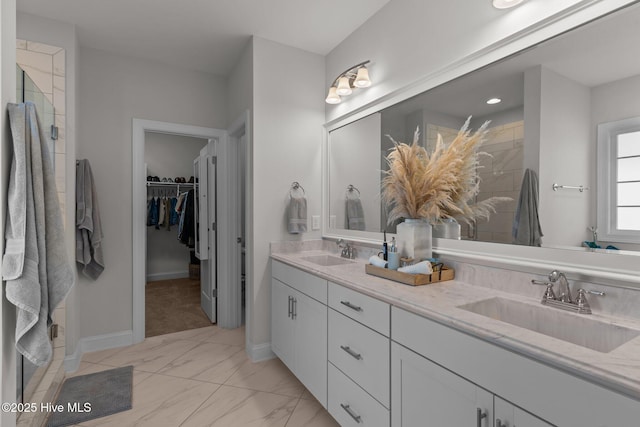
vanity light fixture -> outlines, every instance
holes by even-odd
[[[325,101],[330,104],[336,104],[341,102],[341,96],[348,96],[353,92],[353,88],[365,88],[371,86],[368,70],[366,66],[370,61],[367,60],[351,67],[339,75],[332,83]]]
[[[517,6],[518,5],[525,1],[526,0],[493,0],[493,6],[498,9],[506,9]]]
[[[502,100],[499,98],[494,98],[496,97],[492,98],[491,98],[486,101],[486,104],[492,105],[500,103]]]

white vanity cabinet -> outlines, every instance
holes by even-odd
[[[408,349],[393,342],[392,347],[392,368],[391,372],[392,402],[392,427],[440,426],[470,426],[493,427],[493,394],[485,390]]]
[[[547,423],[506,401],[496,396],[494,399],[494,420],[495,418],[494,427],[552,427],[552,425]]]
[[[482,409],[487,409],[469,396],[475,393],[490,393],[497,403],[495,415],[482,419],[483,427],[497,427],[497,418],[508,427],[546,427],[554,425],[564,427],[615,427],[640,425],[640,402],[591,382],[572,375],[431,320],[392,306],[392,382],[391,387],[393,427],[426,425],[415,420],[429,400],[421,397],[413,398],[414,393],[428,394],[433,400],[444,394],[457,403],[447,406],[448,410],[469,413],[475,404]],[[430,425],[469,425],[448,422],[444,424],[435,423]],[[446,406],[445,398],[439,405]]]
[[[390,425],[390,341],[389,336],[390,308],[388,304],[336,284],[329,281],[328,298],[329,303],[328,318],[328,380],[328,411],[343,426],[375,426],[385,427]]]
[[[272,261],[272,315],[271,320],[272,340],[271,344],[273,352],[278,356],[323,406],[327,408],[327,308],[326,304],[327,281],[277,261]]]

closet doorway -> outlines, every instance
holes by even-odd
[[[201,308],[200,293],[200,261],[195,255],[194,245],[195,241],[193,222],[194,191],[195,183],[193,161],[208,144],[208,139],[154,132],[145,132],[145,159],[147,192],[146,253],[145,316],[145,336],[149,337],[208,326],[212,323]]]
[[[248,159],[249,122],[248,110],[226,130],[139,119],[132,119],[132,188],[133,206],[132,210],[133,226],[132,244],[133,248],[133,343],[143,342],[145,335],[147,267],[147,254],[151,249],[147,243],[147,234],[162,230],[148,230],[147,223],[148,206],[147,201],[147,178],[157,176],[161,187],[171,185],[162,183],[164,172],[151,170],[146,159],[146,135],[159,134],[160,138],[185,137],[208,141],[209,156],[215,157],[217,163],[215,185],[216,208],[215,224],[209,224],[216,232],[209,245],[215,245],[215,257],[201,261],[201,271],[206,272],[209,265],[215,265],[215,272],[200,277],[207,276],[211,279],[201,283],[201,294],[205,288],[215,288],[217,323],[222,328],[236,328],[245,324],[245,317],[251,314],[250,298],[247,298],[247,309],[245,315],[244,268],[243,257],[247,217],[245,213],[249,198],[245,189],[248,184],[244,176],[250,169],[246,167]],[[157,279],[158,270],[153,270],[149,264],[149,279]],[[250,296],[251,270],[246,275],[249,288],[246,294]],[[193,160],[198,156],[194,155],[190,162],[193,168]],[[177,280],[167,276],[163,276],[168,280]],[[191,264],[190,252],[187,263]],[[177,276],[179,270],[173,270]]]

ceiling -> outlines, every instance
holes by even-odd
[[[391,0],[321,0],[114,0],[17,0],[18,11],[76,25],[78,39],[81,46],[103,50],[127,56],[148,59],[192,70],[202,71],[224,76],[229,74],[252,35],[325,56],[344,39]]]
[[[403,116],[415,111],[424,109],[435,111],[464,119],[468,116],[482,117],[522,106],[524,102],[524,70],[540,65],[587,87],[593,87],[640,74],[640,61],[635,53],[640,43],[640,5],[630,7],[550,40],[507,59],[437,87],[387,109],[386,114]],[[504,101],[495,105],[487,105],[486,100],[493,97],[499,97]]]

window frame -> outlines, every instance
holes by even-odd
[[[622,230],[617,227],[617,135],[640,131],[640,116],[621,120],[599,124],[597,128],[597,218],[598,240],[615,243],[640,243],[640,230]]]

